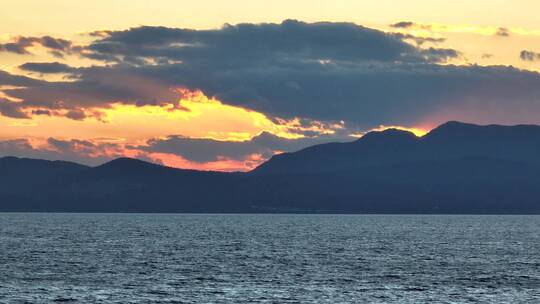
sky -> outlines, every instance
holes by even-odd
[[[0,155],[71,161],[96,166],[118,157],[133,157],[173,167],[225,171],[249,171],[277,153],[295,151],[319,143],[352,141],[370,131],[393,127],[412,131],[419,136],[450,119],[482,124],[540,124],[540,21],[537,17],[540,2],[532,0],[458,1],[419,0],[413,1],[306,1],[257,1],[99,0],[79,2],[64,0],[3,0],[0,29]]]

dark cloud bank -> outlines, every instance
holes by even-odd
[[[443,108],[460,107],[470,108],[472,102],[475,107],[516,109],[526,105],[529,110],[537,111],[540,79],[538,74],[505,67],[451,66],[438,64],[460,55],[456,50],[417,47],[403,41],[404,37],[348,23],[305,23],[291,20],[278,24],[252,24],[228,25],[216,30],[199,30],[156,27],[140,27],[122,31],[100,32],[99,38],[81,51],[79,55],[104,61],[107,66],[74,69],[62,63],[26,63],[19,68],[38,73],[68,73],[74,82],[37,82],[24,88],[5,90],[8,95],[26,100],[21,106],[76,109],[91,107],[106,107],[110,102],[117,101],[142,105],[175,102],[178,96],[170,90],[170,86],[182,86],[203,91],[233,105],[237,105],[263,112],[271,116],[287,118],[296,116],[322,120],[345,120],[360,127],[369,127],[381,124],[411,124]]]

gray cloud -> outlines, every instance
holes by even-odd
[[[166,60],[181,60],[188,64],[211,64],[215,66],[221,65],[226,67],[243,66],[248,62],[264,64],[270,62],[288,62],[288,58],[297,61],[307,61],[325,59],[340,61],[382,61],[386,62],[403,61],[409,62],[426,60],[422,51],[404,42],[396,36],[350,23],[306,23],[293,20],[287,20],[280,24],[251,24],[227,25],[217,30],[198,30],[157,27],[144,27],[134,28],[124,31],[109,31],[107,37],[96,41],[87,49],[92,52],[89,56],[98,56],[103,59],[127,61],[124,58],[160,58]],[[446,58],[429,58],[434,61],[443,60]]]
[[[33,150],[33,148],[27,139],[14,139],[12,140],[8,140],[0,141],[0,156],[14,156],[14,155],[26,157],[30,156],[30,154],[25,154]]]
[[[0,70],[0,86],[34,86],[45,85],[46,83],[42,81],[33,79],[28,77],[16,75],[13,75],[5,71]]]
[[[69,65],[57,62],[29,62],[19,66],[20,69],[31,72],[35,72],[43,74],[66,73],[73,73],[77,70],[69,66]]]
[[[71,110],[67,112],[66,117],[75,120],[83,120],[87,117],[86,113],[83,110],[77,109],[73,110]]]
[[[187,160],[197,162],[205,162],[216,161],[222,158],[238,160],[243,160],[254,154],[259,154],[265,159],[270,157],[278,151],[292,152],[316,144],[338,141],[350,141],[351,137],[329,136],[324,136],[313,138],[289,139],[279,137],[268,133],[265,132],[247,141],[238,142],[220,141],[209,139],[190,138],[179,136],[170,136],[164,139],[153,139],[148,141],[146,146],[137,146],[132,148],[150,152],[168,153],[177,155]]]
[[[19,157],[52,160],[64,160],[94,166],[102,164],[115,158],[123,156],[120,147],[114,144],[103,143],[97,144],[90,141],[80,140],[63,140],[52,138],[47,139],[48,146],[37,148],[33,147],[28,139],[0,140],[0,157],[9,156],[15,156]],[[109,154],[101,152],[106,148]],[[116,153],[111,153],[115,149],[117,149]]]
[[[5,44],[0,44],[0,51],[14,53],[22,55],[23,54],[30,54],[27,50],[28,46],[29,48],[31,44],[27,45],[19,43],[3,43]]]
[[[179,95],[170,90],[170,85],[148,75],[142,71],[138,71],[133,67],[116,66],[112,67],[94,67],[82,69],[71,68],[63,65],[49,65],[40,63],[36,64],[23,65],[25,69],[43,73],[61,70],[67,72],[68,70],[80,72],[80,75],[70,75],[71,81],[50,82],[42,81],[29,81],[29,78],[14,76],[4,72],[6,81],[0,84],[11,85],[18,87],[1,90],[6,94],[12,97],[24,100],[16,105],[21,108],[36,107],[52,110],[75,110],[79,111],[89,108],[97,107],[106,108],[113,102],[120,102],[139,105],[151,104],[155,105],[174,102],[178,100]],[[69,114],[69,118],[80,117],[82,116]],[[0,82],[3,76],[0,72]]]
[[[410,28],[415,26],[416,24],[416,23],[409,21],[402,21],[390,25],[391,27],[396,28]]]
[[[41,46],[47,49],[52,54],[57,57],[61,57],[65,54],[79,53],[83,47],[75,45],[70,41],[65,39],[48,36],[36,37],[31,37],[19,36],[12,42],[5,43],[0,45],[0,51],[14,53],[18,54],[23,55],[31,54],[29,49],[35,45]]]
[[[540,60],[540,53],[524,50],[520,52],[520,58],[524,61],[535,61]]]
[[[444,61],[459,57],[460,53],[457,51],[453,49],[445,48],[435,48],[431,47],[428,49],[424,50],[424,55],[425,53],[426,58],[430,58],[430,59],[435,61],[439,60],[444,59]]]
[[[53,113],[50,111],[49,110],[37,109],[32,111],[32,115],[40,115],[51,116]]]
[[[375,68],[380,64],[417,63],[421,64],[441,61],[458,55],[456,51],[445,49],[420,49],[405,42],[401,37],[349,23],[306,23],[290,20],[278,24],[242,24],[235,26],[228,25],[218,30],[204,30],[176,29],[160,27],[141,27],[123,31],[106,31],[97,36],[103,37],[86,48],[84,56],[118,63],[109,67],[73,68],[61,63],[27,63],[20,66],[23,70],[41,73],[69,73],[72,81],[60,82],[41,82],[21,88],[4,89],[5,94],[24,100],[18,107],[39,107],[53,110],[66,109],[81,114],[80,110],[89,107],[106,107],[113,102],[121,102],[139,105],[173,103],[180,97],[169,89],[173,86],[183,86],[195,89],[200,88],[219,96],[234,96],[242,92],[247,93],[240,101],[240,105],[250,108],[256,108],[245,102],[247,98],[254,97],[254,102],[263,102],[271,105],[273,97],[263,95],[259,88],[249,85],[250,77],[271,79],[278,90],[283,82],[287,83],[287,89],[303,90],[294,79],[283,79],[290,70],[305,70],[309,73],[308,77],[325,77],[332,69],[350,69],[355,65],[370,65]],[[39,43],[58,50],[71,50],[72,43],[50,41],[41,38]],[[82,115],[69,112],[68,118],[83,119]],[[34,43],[34,39],[19,38],[19,42]],[[209,88],[206,83],[220,81]],[[284,111],[284,117],[296,116]],[[328,67],[323,67],[321,63],[329,62]]]
[[[404,42],[405,37],[348,23],[306,23],[295,21],[286,21],[280,24],[242,24],[214,30],[199,30],[158,27],[140,27],[122,31],[101,31],[94,42],[85,50],[84,55],[110,62],[107,66],[72,69],[61,65],[30,65],[25,67],[36,72],[71,71],[71,81],[59,82],[39,82],[20,88],[2,90],[8,95],[25,100],[17,106],[35,107],[45,110],[61,110],[79,111],[91,107],[107,107],[112,101],[139,105],[173,103],[180,97],[169,88],[177,86],[198,89],[229,104],[256,110],[272,117],[290,118],[297,117],[327,121],[345,120],[352,128],[366,129],[383,124],[397,124],[410,125],[441,111],[488,115],[493,114],[496,120],[502,112],[509,121],[521,122],[540,112],[540,74],[499,66],[486,67],[445,65],[437,64],[460,55],[455,49],[423,48]],[[81,120],[83,115],[68,115]],[[461,119],[456,115],[448,119]]]
[[[31,118],[26,113],[21,110],[17,103],[13,102],[0,98],[0,114],[7,117],[21,119],[26,119]]]
[[[412,40],[419,46],[424,44],[425,43],[441,43],[446,41],[446,38],[427,37],[423,37],[415,36],[411,34],[397,33],[393,33],[395,36],[405,40]],[[454,50],[457,57],[458,52]]]

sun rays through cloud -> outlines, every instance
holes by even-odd
[[[282,146],[275,150],[271,147],[254,148],[252,153],[242,153],[223,156],[217,150],[215,159],[204,161],[189,160],[182,156],[182,148],[174,152],[165,152],[152,151],[148,142],[166,140],[172,136],[194,141],[206,141],[217,145],[248,145],[253,139],[265,134],[281,141],[300,141],[318,136],[331,136],[344,128],[344,122],[327,123],[313,120],[270,118],[262,113],[236,106],[227,105],[215,98],[206,96],[202,91],[183,88],[173,88],[179,97],[178,102],[172,104],[139,106],[120,103],[111,103],[106,109],[98,108],[86,111],[100,113],[98,117],[89,115],[79,120],[61,115],[52,115],[48,113],[36,113],[37,109],[27,109],[29,115],[34,114],[30,120],[0,117],[0,125],[3,129],[2,140],[13,143],[13,148],[30,155],[50,155],[50,159],[66,157],[83,162],[85,158],[92,164],[98,164],[106,160],[121,157],[141,158],[169,166],[181,168],[218,171],[248,171],[260,164],[273,154],[281,152]]]

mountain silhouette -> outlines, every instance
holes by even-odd
[[[434,129],[423,137],[417,137],[411,132],[393,129],[376,132],[370,132],[356,141],[349,143],[334,143],[310,147],[294,153],[285,153],[277,155],[254,170],[255,173],[264,174],[331,172],[357,170],[366,166],[398,164],[437,161],[453,161],[466,158],[485,158],[505,160],[535,164],[540,164],[540,126],[522,125],[509,127],[496,125],[482,126],[457,122],[448,122]]]
[[[369,133],[354,142],[317,145],[292,153],[278,154],[249,173],[226,173],[176,169],[127,158],[120,158],[97,167],[89,167],[67,162],[24,159],[10,157],[0,158],[0,211],[129,212],[240,212],[375,213],[535,213],[540,213],[540,127],[533,125],[503,126],[496,125],[482,126],[449,121],[420,138],[409,132],[393,129]]]

